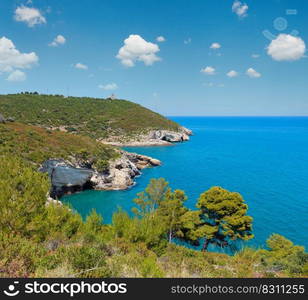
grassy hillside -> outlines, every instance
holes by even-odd
[[[46,175],[35,171],[16,156],[0,154],[0,277],[287,277],[308,277],[308,256],[303,247],[297,246],[285,238],[276,234],[271,236],[267,243],[269,250],[261,249],[257,250],[246,248],[232,256],[216,253],[195,251],[172,243],[168,243],[165,223],[156,210],[141,217],[131,217],[126,213],[121,211],[114,214],[112,224],[104,225],[100,216],[93,212],[85,221],[73,210],[69,210],[65,205],[61,206],[51,204],[46,207],[46,194],[49,188],[48,180]]]
[[[12,123],[0,124],[0,155],[12,154],[37,165],[50,158],[58,158],[69,159],[73,157],[81,161],[89,161],[95,164],[104,161],[108,161],[113,158],[114,158],[118,155],[113,146],[104,145],[88,137],[75,135],[63,132],[46,130],[46,129],[34,126],[14,122]]]
[[[104,138],[113,135],[131,135],[152,129],[163,129],[178,130],[179,126],[178,124],[156,113],[137,104],[124,100],[116,100],[83,98],[43,95],[15,94],[13,95],[0,95],[0,111],[6,118],[13,117],[18,122],[47,127],[65,127],[66,130],[96,138]]]

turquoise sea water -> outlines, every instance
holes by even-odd
[[[151,156],[161,160],[164,164],[160,167],[144,170],[142,176],[137,179],[137,184],[132,188],[126,191],[87,191],[64,197],[62,200],[71,204],[81,215],[85,216],[94,208],[102,215],[106,223],[110,222],[112,214],[119,206],[129,212],[133,206],[133,199],[137,193],[145,188],[151,178],[165,177],[172,187],[185,190],[189,198],[186,205],[193,209],[200,193],[215,185],[221,186],[227,189],[241,193],[249,206],[249,213],[254,219],[254,230],[255,238],[248,243],[254,246],[263,246],[270,233],[279,233],[290,239],[295,243],[303,245],[308,249],[308,123],[308,117],[173,117],[172,119],[193,130],[194,135],[189,142],[163,147],[137,147],[125,148],[130,151]]]

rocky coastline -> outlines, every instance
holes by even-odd
[[[74,193],[89,189],[100,190],[124,190],[134,185],[136,177],[141,175],[141,171],[145,168],[160,166],[162,162],[152,157],[124,151],[119,149],[119,156],[116,160],[110,161],[105,171],[99,172],[95,167],[88,163],[78,161],[73,157],[67,160],[56,158],[51,158],[47,160],[40,166],[39,171],[48,173],[51,183],[51,191],[47,198],[47,203],[53,202],[65,195]],[[120,137],[112,140],[100,140],[100,142],[120,147],[127,146],[166,146],[181,142],[188,141],[190,136],[192,135],[192,131],[182,126],[179,131],[159,130],[154,130],[142,135],[135,136],[134,138],[124,142]]]
[[[130,153],[119,149],[120,157],[109,163],[109,167],[103,172],[99,172],[94,168],[85,166],[79,163],[71,161],[56,158],[45,161],[38,170],[42,172],[48,173],[51,181],[51,190],[48,198],[49,202],[59,198],[66,194],[70,194],[88,189],[103,190],[124,190],[135,184],[134,178],[141,175],[141,170],[145,168],[158,166],[162,164],[159,160],[146,156],[134,153]]]
[[[161,130],[152,130],[145,134],[140,134],[130,138],[119,136],[112,136],[107,139],[100,139],[99,141],[103,143],[108,144],[115,146],[122,147],[136,147],[141,146],[139,147],[150,146],[168,146],[177,143],[187,141],[189,140],[191,135],[193,134],[191,130],[184,127],[181,127],[179,131]]]

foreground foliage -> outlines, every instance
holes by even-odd
[[[64,129],[70,132],[89,136],[93,138],[104,138],[114,135],[130,135],[153,129],[164,129],[179,130],[179,124],[167,119],[161,115],[132,102],[124,100],[118,100],[71,97],[66,97],[59,95],[17,94],[13,95],[0,95],[0,112],[7,118],[12,117],[17,121],[22,123],[35,125],[43,127],[56,128]]]
[[[200,217],[204,210],[190,211],[182,205],[186,199],[184,192],[178,190],[172,191],[163,179],[153,180],[149,186],[136,200],[137,205],[134,218],[122,210],[113,215],[112,225],[103,225],[101,217],[94,210],[84,222],[78,214],[64,205],[46,204],[46,195],[49,189],[49,182],[45,175],[34,171],[30,164],[14,155],[2,154],[0,158],[0,277],[178,277],[263,277],[308,276],[308,256],[303,247],[297,246],[282,236],[275,234],[268,239],[268,249],[255,249],[245,248],[232,255],[194,250],[170,242],[174,237],[190,239],[204,222]]]

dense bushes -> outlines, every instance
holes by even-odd
[[[282,236],[277,234],[273,234],[267,241],[267,245],[270,251],[260,250],[261,259],[263,264],[271,267],[273,272],[280,272],[286,270],[290,273],[304,273],[308,275],[308,253],[306,253],[304,247],[295,245],[289,240]]]
[[[46,213],[45,208],[46,196],[49,189],[49,182],[45,174],[34,172],[31,166],[27,165],[19,158],[12,156],[0,156],[0,172],[1,176],[0,185],[0,232],[15,235],[19,234],[25,237],[36,237],[39,233],[41,223],[44,218]]]
[[[192,250],[169,241],[171,231],[172,238],[182,235],[185,230],[193,232],[203,221],[199,218],[201,211],[189,211],[182,206],[186,198],[182,191],[171,191],[164,179],[154,180],[144,193],[140,194],[136,201],[139,207],[134,217],[130,217],[126,212],[120,211],[114,214],[112,224],[103,226],[101,217],[93,211],[84,222],[78,213],[63,205],[55,204],[46,205],[46,195],[50,187],[46,176],[37,172],[27,163],[11,155],[0,155],[0,277],[7,277],[184,277],[263,277],[308,276],[308,256],[303,247],[297,246],[282,236],[275,234],[268,241],[268,249],[257,250],[245,248],[231,256],[226,254]],[[172,219],[169,212],[174,212]]]

